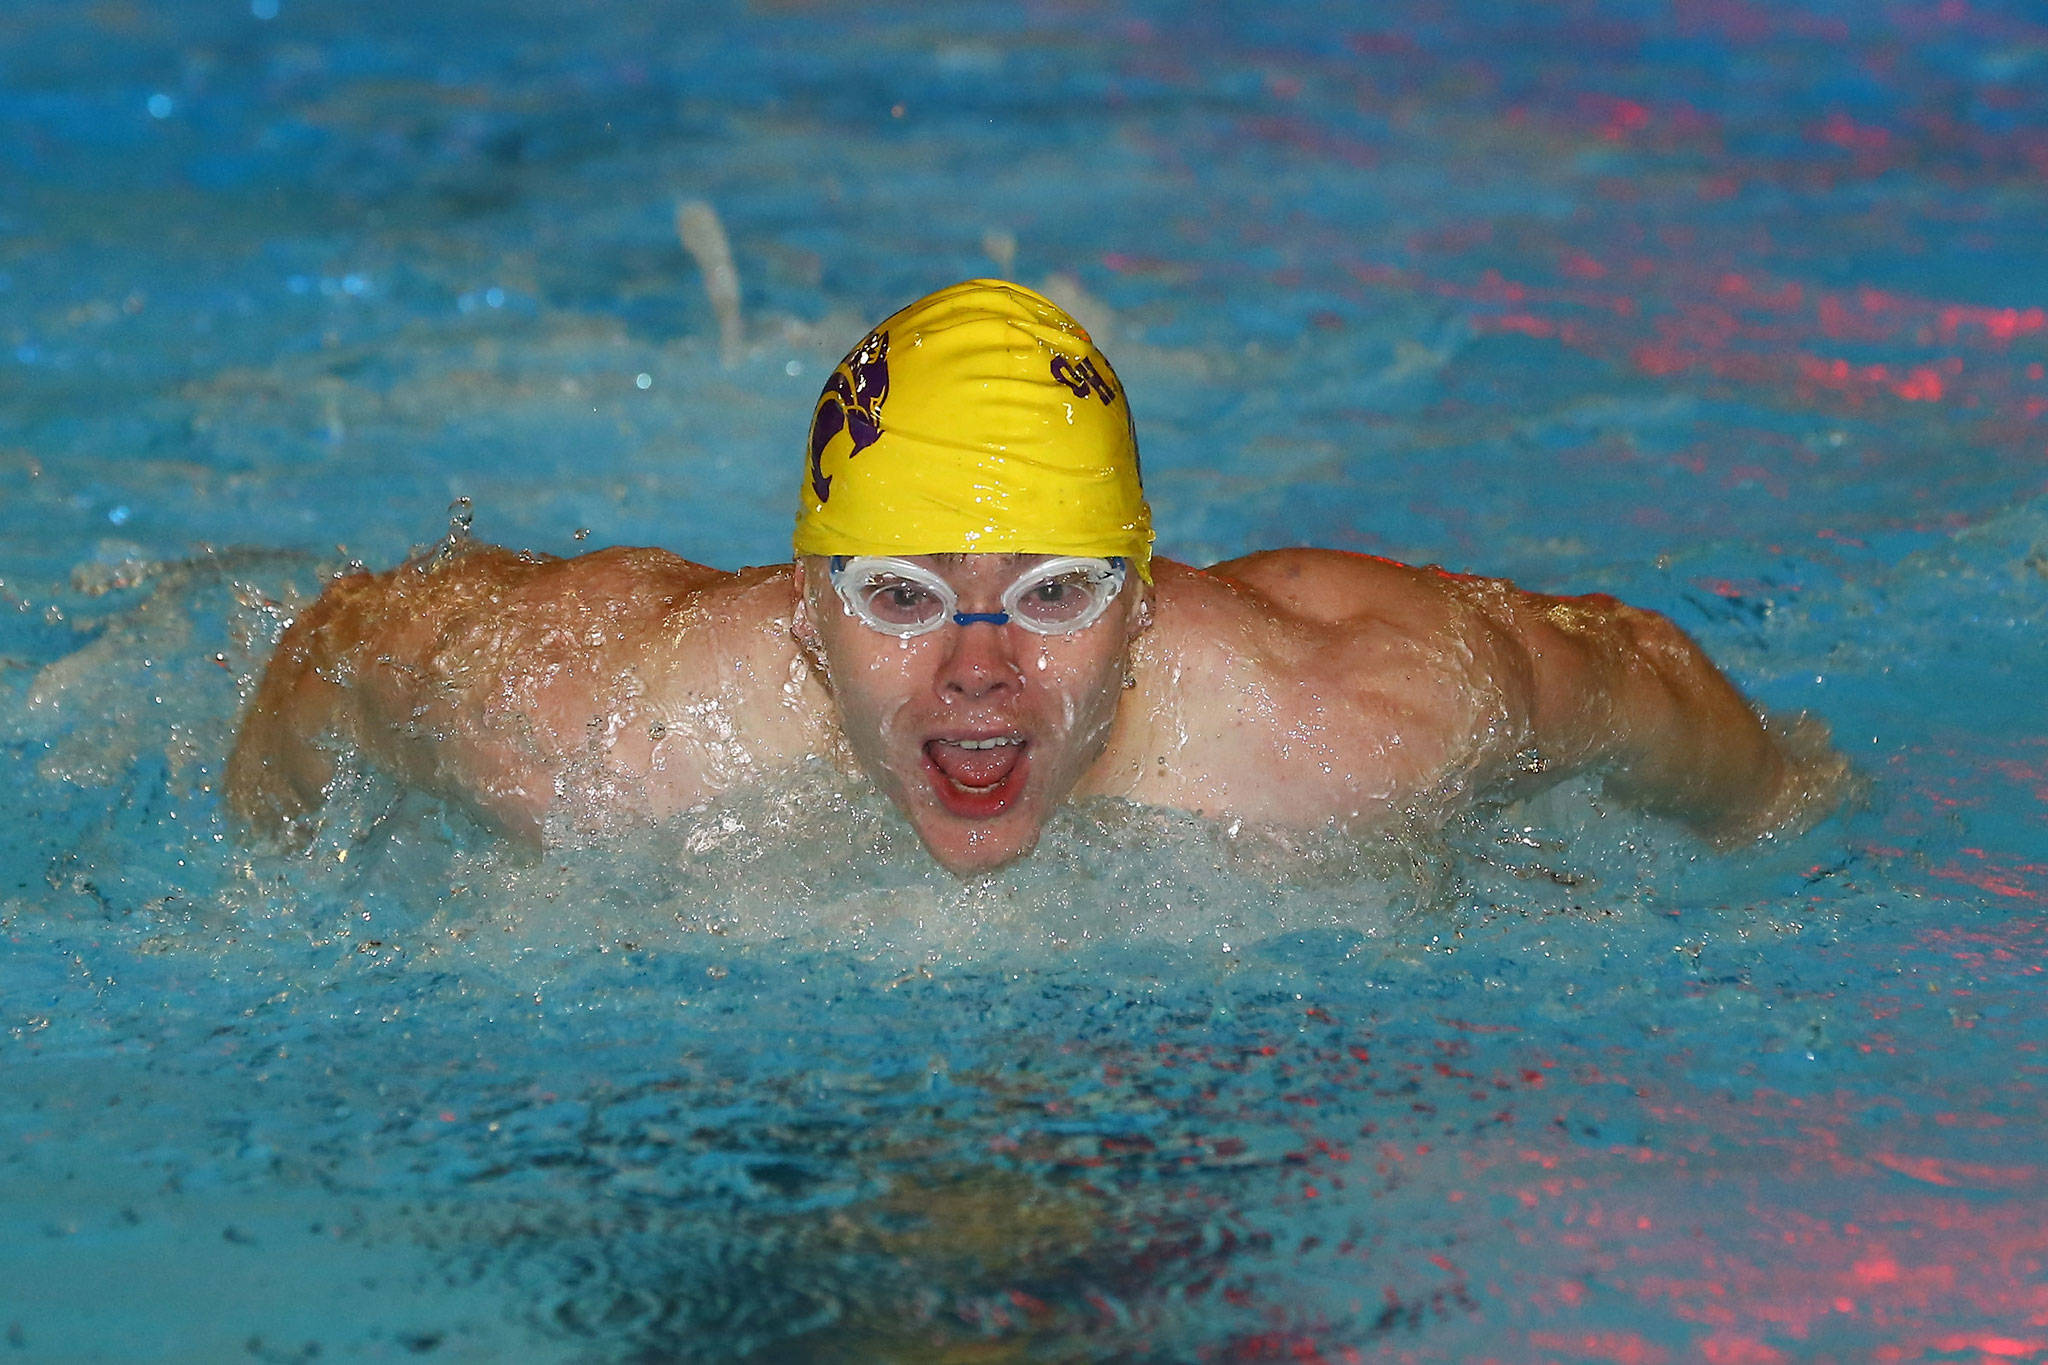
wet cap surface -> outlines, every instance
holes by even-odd
[[[1141,488],[1135,435],[1121,381],[1081,325],[1042,295],[1008,282],[974,279],[922,298],[879,324],[834,370],[813,413],[794,549],[799,555],[901,555],[990,552],[1126,557],[1148,578],[1152,520]]]

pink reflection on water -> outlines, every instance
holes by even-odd
[[[1367,287],[1427,293],[1480,306],[1471,323],[1480,334],[1513,334],[1552,342],[1660,377],[1692,375],[1786,392],[1799,401],[1862,409],[1879,400],[1984,407],[2003,419],[2031,422],[2048,412],[2048,396],[2023,391],[2038,367],[1983,363],[2002,358],[2013,344],[2048,334],[2048,306],[1993,305],[1918,297],[1866,286],[1822,291],[1752,269],[1690,266],[1677,255],[1667,259],[1634,255],[1608,262],[1577,246],[1561,254],[1558,283],[1508,278],[1491,266],[1465,279],[1453,267],[1444,273],[1357,260],[1347,265],[1353,279]],[[1442,232],[1410,246],[1428,254],[1457,254],[1485,239]],[[1636,281],[1642,293],[1589,285]],[[1884,358],[1868,358],[1872,348],[1891,353]]]

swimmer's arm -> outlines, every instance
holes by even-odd
[[[233,815],[261,834],[279,834],[296,828],[324,803],[326,788],[334,777],[336,747],[352,742],[344,736],[354,729],[346,708],[333,620],[345,610],[346,600],[364,587],[371,577],[363,574],[333,581],[314,604],[289,623],[250,700],[226,766],[224,799]]]
[[[448,675],[450,656],[476,661],[479,645],[451,652],[451,635],[462,634],[475,605],[533,561],[486,548],[432,570],[417,562],[380,575],[358,574],[336,580],[288,627],[252,698],[227,767],[226,794],[230,810],[259,832],[301,834],[323,804],[343,754],[389,773],[404,785],[457,800],[507,834],[536,841],[552,789],[539,765],[512,752],[484,722],[489,698]]]
[[[1565,599],[1510,592],[1504,614],[1512,657],[1506,671],[1522,685],[1534,748],[1556,779],[1587,771],[1599,773],[1605,792],[1641,809],[1681,821],[1717,844],[1730,846],[1777,829],[1818,819],[1833,804],[1846,777],[1846,765],[1813,723],[1795,744],[1785,732],[1766,725],[1759,714],[1689,636],[1668,619],[1602,595]]]

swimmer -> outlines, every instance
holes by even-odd
[[[660,820],[804,761],[827,760],[872,782],[901,810],[938,863],[964,877],[1028,854],[1053,810],[1073,797],[1106,796],[1277,826],[1370,830],[1519,796],[1573,775],[1595,775],[1607,796],[1682,823],[1720,847],[1811,823],[1836,801],[1847,768],[1819,737],[1767,724],[1693,642],[1667,619],[1605,596],[1543,597],[1498,581],[1334,551],[1284,548],[1199,568],[1155,558],[1124,385],[1084,330],[1052,302],[1018,285],[981,279],[938,291],[885,320],[837,367],[814,408],[790,563],[723,572],[658,549],[612,548],[570,559],[461,545],[386,572],[339,577],[290,625],[251,700],[226,774],[229,806],[257,829],[303,832],[345,762],[370,762],[527,840],[590,836],[633,820]]]

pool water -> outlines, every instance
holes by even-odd
[[[26,1359],[2002,1361],[2048,1359],[2048,705],[2048,19],[2026,0],[1709,0],[1222,7],[1132,3],[617,6],[376,0],[11,0],[0,47],[0,1342]],[[373,774],[348,781],[309,850],[287,856],[239,842],[216,797],[238,707],[281,624],[335,569],[432,545],[467,497],[479,536],[554,552],[642,542],[729,567],[784,557],[811,397],[868,322],[937,284],[994,271],[1047,287],[1091,324],[1130,388],[1164,554],[1201,563],[1273,544],[1327,544],[1637,601],[1674,617],[1764,706],[1824,716],[1861,775],[1857,800],[1811,832],[1722,857],[1574,786],[1429,838],[1284,837],[1112,804],[1063,813],[1034,858],[967,885],[936,871],[883,801],[827,772],[801,772],[662,829],[525,858]],[[706,203],[732,243],[743,315],[726,342],[676,214]]]

